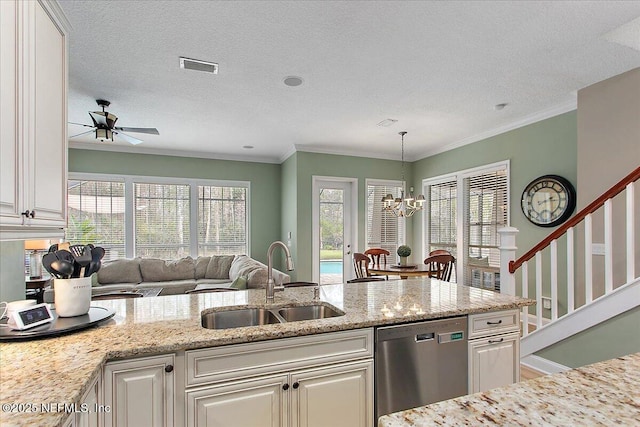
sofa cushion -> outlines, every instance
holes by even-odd
[[[255,269],[251,271],[247,277],[247,288],[262,288],[266,287],[268,279],[268,269],[265,265]],[[276,279],[276,285],[278,282]]]
[[[117,284],[114,284],[98,286],[92,288],[92,295],[98,295],[103,293],[107,293],[119,291],[133,291],[138,284],[126,283],[121,283]]]
[[[140,269],[140,258],[135,258],[133,259],[117,259],[103,263],[98,273],[98,282],[102,285],[106,284],[129,283],[139,283],[142,281],[142,277]]]
[[[135,289],[162,288],[162,290],[159,295],[163,296],[166,295],[171,295],[182,294],[189,290],[195,289],[196,285],[196,281],[193,279],[187,279],[183,280],[162,281],[156,282],[143,282],[137,285]]]
[[[156,282],[182,280],[190,279],[195,281],[195,263],[192,257],[186,257],[177,260],[167,261],[151,258],[143,258],[140,262],[140,269],[144,282]]]
[[[230,284],[232,281],[228,278],[224,279],[200,279],[196,280],[196,285],[200,285],[201,284],[205,285],[212,284]]]
[[[199,256],[195,261],[195,278],[196,280],[205,278],[205,274],[211,257],[207,256]]]
[[[234,280],[240,276],[244,276],[248,277],[251,272],[264,266],[264,265],[253,259],[245,255],[236,256],[232,263],[229,273],[229,279]]]
[[[208,265],[206,271],[204,278],[209,279],[227,279],[231,276],[229,276],[230,269],[235,257],[234,255],[215,255],[210,257],[210,260]]]

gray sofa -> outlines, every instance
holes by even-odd
[[[267,266],[245,255],[219,255],[221,256],[201,257],[195,259],[188,257],[170,261],[151,258],[117,259],[112,261],[105,262],[93,279],[92,295],[121,291],[133,291],[148,288],[162,288],[160,295],[181,294],[199,287],[230,287],[234,281],[240,277],[246,279],[246,288],[262,288],[266,286],[267,280]],[[273,276],[276,284],[286,283],[290,282],[290,276],[273,268]]]

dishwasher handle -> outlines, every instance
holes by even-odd
[[[418,342],[429,341],[433,341],[435,337],[435,333],[431,332],[429,333],[425,333],[417,334],[415,337],[415,341]]]

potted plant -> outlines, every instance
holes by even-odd
[[[400,258],[400,265],[402,266],[406,266],[407,264],[407,260],[411,253],[411,249],[408,245],[402,245],[398,247],[397,252],[397,253]]]

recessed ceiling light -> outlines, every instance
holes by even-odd
[[[494,110],[498,111],[503,109],[509,104],[505,103],[499,103],[501,104],[497,104],[494,106]]]
[[[303,83],[303,79],[301,77],[295,76],[288,76],[283,79],[285,85],[293,87],[299,86]]]
[[[199,60],[181,57],[179,59],[180,68],[211,73],[214,74],[218,74],[218,64],[216,63]]]
[[[385,119],[377,124],[377,126],[385,127],[389,127],[396,123],[399,120],[391,119]]]
[[[245,145],[241,148],[248,149],[252,149],[255,147],[251,145]]]

